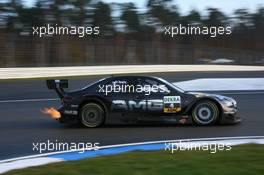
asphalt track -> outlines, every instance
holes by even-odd
[[[259,136],[264,135],[264,91],[244,92],[217,92],[220,94],[227,94],[237,100],[239,107],[239,111],[238,115],[242,117],[243,123],[236,125],[215,126],[205,127],[170,125],[146,125],[142,126],[128,125],[108,125],[102,128],[90,129],[74,126],[63,125],[49,118],[40,112],[41,108],[53,106],[59,106],[55,92],[48,90],[43,79],[37,79],[33,80],[6,80],[0,81],[0,116],[1,120],[0,125],[0,160],[20,156],[24,156],[38,153],[32,150],[32,143],[39,142],[55,141],[62,142],[98,142],[102,145],[106,145],[128,143],[161,140],[175,139],[194,138],[240,136]],[[259,72],[201,72],[169,73],[163,74],[161,73],[149,75],[159,76],[173,82],[182,81],[200,78],[264,78],[264,71]],[[91,77],[77,77],[69,79],[69,89],[79,88],[103,76],[95,76]]]

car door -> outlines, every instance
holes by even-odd
[[[138,106],[136,102],[135,101],[135,96],[134,91],[135,83],[132,78],[126,77],[118,77],[113,79],[107,83],[109,88],[109,92],[106,98],[110,101],[111,105],[111,109],[110,107],[111,112],[115,114],[116,115],[126,116],[130,116],[136,112],[137,111],[133,109],[137,109]],[[111,93],[110,91],[111,88]]]
[[[146,99],[148,105],[147,106],[147,111],[146,111],[149,116],[153,117],[158,116],[156,117],[163,116],[174,116],[180,113],[181,112],[183,96],[178,92],[174,89],[163,82],[162,82],[157,79],[150,77],[151,78],[146,77],[148,78],[143,78],[139,80],[140,84],[148,89],[149,90],[146,90],[147,93],[142,93],[142,98]]]

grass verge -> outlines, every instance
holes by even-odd
[[[264,145],[248,144],[232,147],[231,151],[222,151],[214,154],[203,151],[178,151],[172,154],[167,151],[140,151],[132,152],[116,155],[106,156],[87,159],[76,161],[71,161],[51,164],[38,167],[33,167],[25,169],[9,171],[6,175],[40,175],[53,174],[74,175],[89,174],[94,175],[98,174],[103,175],[122,175],[126,174],[139,175],[149,174],[153,175],[164,174],[183,174],[187,175],[190,174],[205,175],[203,174],[214,175],[232,175],[237,174],[242,175],[264,174]]]

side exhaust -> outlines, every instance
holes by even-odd
[[[52,79],[50,80],[46,80],[46,84],[48,88],[48,89],[52,89],[55,90],[61,100],[65,95],[65,93],[64,88],[68,88],[68,81],[67,79],[63,79],[59,80]],[[58,110],[53,107],[49,107],[51,108],[44,108],[41,112],[48,115],[52,118],[57,120],[61,118],[61,114]]]
[[[40,111],[45,114],[50,115],[50,117],[56,120],[57,120],[62,117],[61,116],[61,115],[59,111],[52,107],[50,108],[45,108],[42,110]]]

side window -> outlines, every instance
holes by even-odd
[[[170,91],[168,87],[164,84],[153,79],[149,79],[147,78],[145,79],[141,79],[139,80],[140,84],[141,85],[143,89],[143,93],[145,93],[145,95],[150,95],[152,93],[156,93],[163,94],[165,95],[170,93]]]
[[[130,94],[134,93],[135,89],[135,85],[133,84],[133,80],[132,82],[129,78],[124,79],[118,78],[119,79],[115,79],[109,82],[109,85],[112,87],[109,87],[109,91],[110,90],[110,88],[112,93],[125,94]]]
[[[127,84],[127,81],[122,79],[116,79],[112,81],[111,80],[110,84],[113,92],[117,92],[116,93],[124,91],[123,90],[123,88],[122,87]]]

